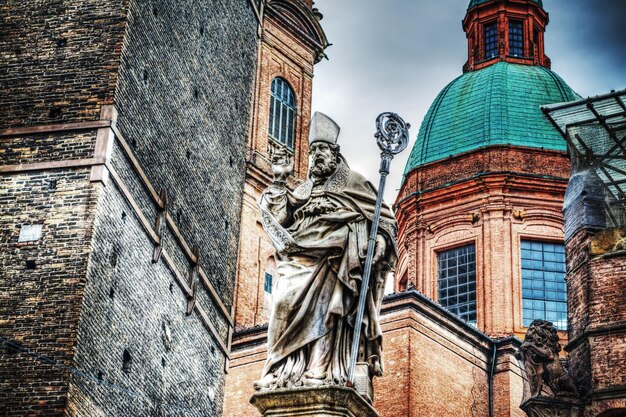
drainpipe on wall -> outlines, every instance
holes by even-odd
[[[495,372],[496,360],[496,356],[498,344],[499,341],[492,339],[493,347],[491,366],[489,377],[489,382],[488,386],[489,390],[489,417],[493,417],[493,377]]]

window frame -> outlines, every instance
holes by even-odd
[[[268,121],[268,137],[275,142],[286,147],[289,151],[294,151],[296,138],[297,106],[297,100],[295,91],[286,79],[280,76],[275,76],[270,83],[270,102],[268,110],[269,114]]]
[[[500,57],[499,48],[499,41],[498,24],[497,20],[492,20],[482,24],[483,60],[486,61]],[[493,41],[488,40],[488,29],[494,27],[494,32]],[[488,45],[493,45],[493,55],[488,55]]]
[[[524,58],[525,56],[524,52],[525,44],[525,34],[524,21],[520,19],[510,18],[508,20],[508,55],[512,57],[519,58]],[[519,24],[519,29],[522,31],[518,33],[513,33],[513,24]],[[521,52],[518,54],[513,53],[513,48]],[[517,45],[513,46],[514,42]]]
[[[456,315],[467,323],[477,327],[478,321],[478,293],[477,289],[478,285],[478,249],[475,239],[450,246],[438,248],[434,251],[435,255],[436,289],[437,301],[441,306],[452,314]],[[446,298],[454,297],[459,298],[461,293],[457,290],[463,285],[471,288],[472,282],[469,280],[462,284],[458,284],[459,273],[455,276],[448,275],[442,279],[442,272],[440,256],[444,254],[463,249],[469,247],[473,247],[473,261],[474,267],[473,272],[473,290],[470,290],[462,295],[468,295],[467,301],[450,306],[443,302],[441,295],[442,288],[441,281],[444,280],[456,279],[458,283],[454,286],[445,287],[446,292],[450,288],[455,287],[457,291],[454,296],[447,296]],[[466,312],[457,312],[451,308],[469,307]],[[472,274],[469,270],[463,274]],[[473,313],[474,318],[470,319]],[[462,255],[468,255],[468,252]]]
[[[266,271],[264,273],[264,292],[271,295],[273,292],[273,274],[270,273]]]
[[[536,319],[541,319],[551,321],[559,331],[566,331],[568,326],[567,315],[568,311],[567,296],[567,285],[565,279],[566,271],[567,267],[565,255],[565,245],[562,240],[544,239],[534,237],[520,236],[519,243],[519,260],[521,312],[521,321],[522,327],[527,328],[532,321]],[[524,268],[524,260],[528,260],[532,262],[539,261],[531,258],[524,259],[524,242],[534,243],[542,245],[542,280],[543,284],[541,288],[535,288],[534,281],[538,281],[539,269]],[[543,265],[546,251],[543,249],[546,245],[558,245],[563,248],[563,266],[562,271],[557,271],[547,270]],[[545,272],[552,274],[562,274],[563,280],[563,291],[558,291],[557,285],[561,282],[554,280],[546,280]],[[525,308],[525,301],[543,303],[543,309],[534,308]],[[526,311],[536,312],[542,311],[544,317],[539,317],[535,314],[528,317]],[[555,299],[548,299],[546,296],[546,289],[556,294]],[[534,296],[535,291],[543,291],[543,298],[538,298]],[[555,310],[547,310],[547,303],[555,303]],[[525,285],[525,275],[531,275],[530,281],[530,285]],[[556,320],[552,320],[548,315],[548,312],[556,313]],[[554,288],[547,288],[547,282],[555,283]],[[559,305],[564,305],[564,310],[559,310]],[[531,296],[526,296],[527,291],[531,291]],[[561,263],[560,261],[546,261],[548,262]],[[564,322],[561,318],[564,312]],[[561,299],[558,299],[560,294],[562,294]],[[529,271],[525,274],[524,270]],[[558,253],[554,251],[549,253]]]

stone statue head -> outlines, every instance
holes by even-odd
[[[311,177],[315,179],[321,179],[329,177],[337,168],[339,152],[339,145],[336,144],[340,129],[338,125],[329,117],[324,114],[319,112],[315,112],[311,120],[311,124],[309,138],[309,172]]]
[[[561,347],[559,343],[559,337],[556,329],[551,322],[543,320],[534,320],[531,324],[527,332],[525,340],[526,342],[531,343],[535,346],[544,348],[556,355],[561,351]]]
[[[338,162],[339,146],[322,141],[317,141],[310,144],[309,157],[309,172],[312,177],[321,179],[329,177],[336,170]]]

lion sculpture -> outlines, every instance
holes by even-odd
[[[526,374],[530,397],[540,396],[545,384],[549,387],[555,397],[579,397],[578,390],[573,379],[564,368],[559,358],[559,353],[561,349],[557,332],[552,323],[544,320],[534,320],[528,329],[525,340],[515,356],[523,362]]]

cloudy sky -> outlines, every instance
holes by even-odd
[[[461,24],[470,0],[316,0],[315,5],[325,15],[322,24],[332,45],[327,50],[328,59],[316,65],[313,95],[313,110],[327,113],[341,126],[340,145],[352,168],[366,175],[374,184],[378,184],[379,152],[373,137],[376,116],[383,111],[394,111],[411,124],[409,148],[393,160],[384,198],[391,203],[395,200],[406,162],[426,111],[440,90],[460,74],[466,59],[466,41]],[[544,7],[551,15],[546,34],[546,53],[552,60],[552,68],[581,96],[590,96],[626,88],[626,10],[626,0],[544,0]]]

